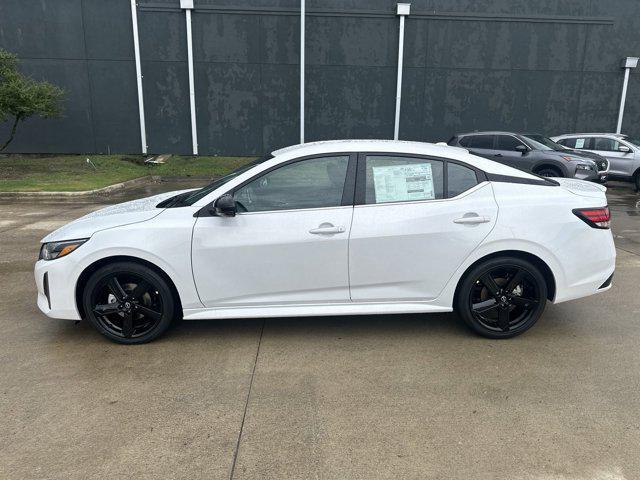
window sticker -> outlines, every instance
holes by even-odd
[[[432,170],[430,163],[421,163],[419,164],[397,165],[373,167],[373,175],[376,203],[394,202],[416,200],[427,200],[435,198]]]
[[[577,138],[576,141],[575,148],[584,148],[585,140],[584,138]]]

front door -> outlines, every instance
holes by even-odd
[[[592,137],[589,150],[607,158],[610,162],[609,171],[609,175],[620,176],[632,176],[634,163],[634,152],[633,148],[624,143],[609,137]],[[628,146],[630,152],[623,152],[619,151],[619,146]]]
[[[467,166],[453,162],[414,156],[374,155],[360,156],[358,168],[358,187],[349,246],[351,297],[354,302],[426,301],[437,298],[455,271],[469,254],[478,246],[491,230],[496,220],[497,208],[490,183],[479,184],[475,171]]]
[[[353,189],[353,174],[347,175],[355,166],[355,157],[349,169],[350,158],[348,154],[303,159],[278,166],[232,191],[238,210],[236,217],[210,216],[198,218],[193,231],[192,257],[194,277],[201,300],[206,307],[257,306],[349,302],[348,275],[348,241],[353,210],[351,193]]]

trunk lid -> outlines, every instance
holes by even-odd
[[[553,178],[554,181],[558,182],[561,188],[575,195],[586,197],[602,199],[606,199],[605,195],[606,187],[592,182],[585,181],[569,178]]]

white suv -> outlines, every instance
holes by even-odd
[[[593,152],[605,157],[609,160],[609,178],[632,181],[635,183],[636,189],[640,190],[640,139],[635,139],[623,134],[601,133],[584,133],[582,134],[568,134],[552,137],[555,142],[572,149]]]

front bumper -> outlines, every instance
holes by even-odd
[[[52,318],[62,319],[77,320],[81,319],[76,305],[75,294],[76,279],[73,270],[73,264],[64,258],[47,261],[43,260],[37,261],[34,268],[34,274],[37,290],[37,304],[40,310],[46,315]]]

